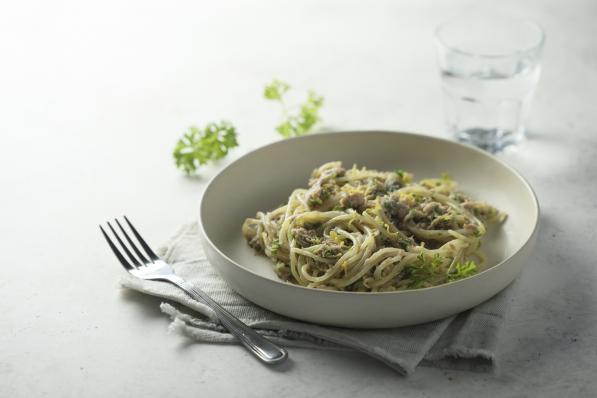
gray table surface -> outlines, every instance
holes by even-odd
[[[500,9],[537,20],[547,31],[544,71],[530,120],[530,140],[499,155],[527,176],[539,196],[543,212],[537,248],[522,275],[501,342],[499,370],[495,375],[424,368],[405,379],[384,365],[359,354],[293,349],[291,365],[281,369],[262,367],[240,347],[191,344],[185,338],[167,333],[168,319],[158,311],[159,300],[121,291],[116,285],[120,270],[97,231],[98,222],[125,213],[131,216],[155,246],[169,237],[181,223],[194,219],[205,180],[185,179],[173,166],[169,151],[187,125],[224,118],[234,121],[239,130],[241,145],[231,158],[278,138],[272,128],[280,114],[276,106],[261,99],[262,86],[275,76],[290,81],[300,94],[311,87],[325,95],[324,125],[331,129],[391,129],[443,135],[441,99],[432,43],[432,29],[441,20],[471,7],[489,7],[490,2],[379,1],[162,2],[141,0],[128,2],[15,2],[3,4],[0,14],[0,234],[3,250],[0,311],[0,397],[213,396],[238,397],[293,396],[590,396],[597,390],[597,238],[596,234],[597,188],[597,47],[596,2],[587,1],[503,1]],[[219,167],[206,168],[205,179],[214,174]]]

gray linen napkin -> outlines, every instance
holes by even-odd
[[[495,367],[498,337],[513,290],[512,286],[473,309],[449,318],[420,325],[390,329],[350,329],[315,325],[287,318],[264,309],[248,301],[231,289],[204,258],[199,239],[199,229],[195,222],[183,226],[171,240],[159,250],[160,256],[173,266],[176,273],[205,291],[231,313],[273,341],[288,347],[305,347],[319,349],[353,350],[362,352],[382,361],[402,374],[412,373],[419,364],[445,368],[478,371],[489,371]],[[144,281],[128,275],[121,280],[122,286],[179,303],[198,312],[191,314],[182,312],[170,304],[162,302],[161,310],[172,318],[170,330],[179,332],[198,341],[208,343],[237,343],[236,338],[220,325],[212,310],[203,304],[193,300],[175,286],[162,282]]]

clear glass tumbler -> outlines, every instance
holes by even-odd
[[[526,20],[493,16],[466,16],[452,19],[438,26],[435,32],[435,38],[444,96],[445,111],[448,130],[457,139],[493,152],[497,151],[510,144],[517,143],[525,137],[525,120],[530,108],[531,98],[540,76],[540,57],[545,37],[542,29],[536,24]]]

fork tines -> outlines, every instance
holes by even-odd
[[[107,221],[107,224],[111,232],[126,255],[126,258],[121,252],[105,230],[101,225],[99,227],[104,237],[112,250],[120,262],[126,270],[130,270],[152,263],[159,258],[153,251],[126,216],[123,217],[130,230],[137,240],[138,244],[133,241],[125,229],[117,219],[114,220],[124,238],[128,242],[127,246],[123,241],[118,233],[113,227],[111,223]],[[138,247],[140,245],[146,254],[144,255]],[[135,254],[132,253],[128,246],[130,247]]]

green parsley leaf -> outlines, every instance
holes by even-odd
[[[448,274],[448,280],[453,281],[465,278],[473,275],[477,273],[478,271],[476,263],[473,261],[469,261],[465,263],[456,263],[454,266],[454,270]]]
[[[410,288],[419,288],[429,286],[431,286],[433,281],[437,278],[440,272],[439,268],[444,260],[438,253],[431,257],[424,254],[426,253],[420,253],[417,257],[417,261],[413,264],[408,266],[407,270],[408,278],[412,281],[409,285]]]
[[[265,86],[264,93],[264,97],[269,100],[273,100],[282,101],[283,96],[291,87],[286,83],[276,79],[274,79],[270,84]]]
[[[264,97],[269,100],[280,102],[283,108],[284,112],[283,120],[276,127],[276,131],[285,138],[304,135],[310,132],[317,123],[321,121],[319,113],[325,99],[312,90],[308,92],[307,100],[303,103],[297,109],[292,112],[288,111],[285,105],[283,97],[289,90],[290,86],[286,83],[279,80],[275,80],[264,88]]]
[[[218,160],[226,156],[230,149],[238,146],[236,130],[231,124],[225,121],[218,123],[209,123],[202,131],[195,126],[191,126],[178,141],[173,151],[173,156],[177,167],[188,175],[196,175],[199,167],[206,164],[210,161]]]

